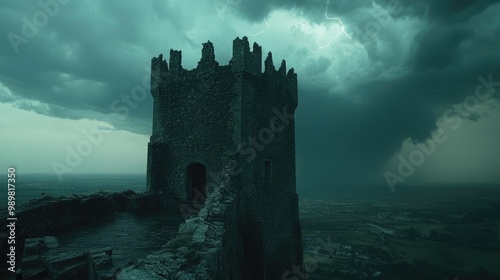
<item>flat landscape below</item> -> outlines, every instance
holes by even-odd
[[[303,236],[305,259],[305,270],[310,280],[325,279],[446,279],[453,280],[476,279],[500,279],[500,188],[491,186],[449,186],[445,187],[416,187],[384,195],[365,195],[345,194],[324,198],[300,198],[300,217]],[[296,279],[300,279],[300,275],[295,275]]]

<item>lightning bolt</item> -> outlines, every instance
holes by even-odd
[[[338,38],[341,34],[343,34],[347,36],[348,38],[352,39],[352,37],[345,31],[345,27],[341,19],[339,18],[333,17],[329,17],[328,15],[328,11],[329,1],[327,1],[327,4],[325,8],[325,18],[329,20],[337,20],[341,27],[340,31],[328,41],[327,44],[319,46],[317,50],[316,51],[312,50],[309,50],[313,53],[316,53],[320,51],[322,49],[330,46],[331,42]]]
[[[225,4],[222,8],[223,9],[219,10],[220,17],[223,17],[223,15],[226,11],[227,7],[229,4],[230,0],[227,0]]]
[[[265,28],[261,31],[257,33],[252,35],[252,37],[257,36],[265,32],[265,30],[269,28],[269,27],[268,23],[266,19],[264,19],[266,27],[267,28]]]
[[[223,7],[217,7],[215,3],[216,3],[220,4],[221,2],[220,1],[214,2],[214,6],[216,10],[216,14],[213,19],[210,25],[210,27],[211,29],[217,18],[218,18],[221,20],[223,20],[224,16],[224,12],[225,13],[230,1],[231,0],[227,0],[226,3],[224,3]]]

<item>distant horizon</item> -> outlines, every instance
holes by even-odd
[[[66,180],[60,182],[54,173],[17,173],[16,190],[17,202],[21,203],[30,199],[40,198],[43,193],[50,196],[59,197],[65,197],[73,195],[89,195],[101,192],[120,192],[130,190],[137,192],[147,191],[145,173],[74,173],[67,174]],[[495,195],[500,189],[500,185],[493,183],[482,183],[475,182],[471,183],[411,184],[398,186],[393,193],[386,185],[363,185],[353,186],[339,185],[326,187],[322,186],[304,187],[297,186],[296,191],[300,199],[360,199],[364,200],[379,197],[413,197],[417,199],[422,195],[433,193],[433,195],[440,196],[452,193],[470,193],[475,195],[488,196]],[[0,193],[0,200],[6,200],[6,193]]]
[[[421,183],[405,184],[400,186],[400,188],[417,187],[431,187],[435,186],[438,187],[461,186],[475,185],[488,186],[496,186],[500,187],[500,183],[484,182],[442,182],[438,183]],[[142,173],[108,172],[92,172],[94,173],[86,172],[75,172],[73,173],[68,173],[63,176],[69,176],[69,177],[77,175],[79,176],[88,175],[100,175],[98,176],[107,175],[129,175],[142,176],[146,177],[148,175],[146,173]],[[345,184],[344,187],[383,187],[387,188],[387,186],[383,184]],[[24,175],[34,175],[53,176],[57,181],[57,177],[54,173],[32,172],[26,173],[22,173],[16,172],[17,177]],[[7,176],[7,173],[0,173],[0,176]],[[335,189],[334,187],[331,189]]]

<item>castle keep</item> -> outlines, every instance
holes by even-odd
[[[169,63],[161,55],[152,59],[151,92],[154,100],[152,135],[148,146],[147,189],[159,196],[165,208],[180,215],[186,212],[184,206],[203,205],[205,198],[220,185],[220,174],[225,171],[229,176],[229,186],[235,194],[233,213],[237,218],[236,231],[242,246],[241,279],[282,279],[282,275],[293,266],[302,264],[302,249],[295,176],[295,132],[293,115],[297,105],[297,75],[292,68],[287,73],[284,59],[277,71],[274,67],[271,52],[267,55],[262,68],[262,48],[255,42],[251,51],[247,37],[233,40],[233,53],[229,65],[221,66],[215,59],[213,44],[209,41],[203,44],[201,59],[195,69],[189,70],[183,68],[181,51],[170,50]]]

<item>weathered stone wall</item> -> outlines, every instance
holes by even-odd
[[[287,73],[284,59],[278,71],[274,68],[271,52],[264,63],[264,72],[262,72],[262,48],[255,42],[251,51],[247,37],[233,40],[233,56],[228,66],[219,66],[213,53],[213,46],[210,42],[203,44],[202,57],[197,68],[187,71],[181,67],[181,51],[170,51],[169,68],[162,56],[152,59],[152,81],[151,90],[154,100],[153,130],[148,152],[148,189],[161,194],[166,207],[176,208],[178,201],[189,199],[190,191],[186,184],[187,178],[186,169],[190,163],[199,162],[208,169],[207,185],[215,183],[210,173],[229,167],[238,204],[236,208],[236,236],[241,240],[242,248],[241,257],[244,264],[242,274],[249,279],[278,279],[294,265],[302,265],[302,250],[295,177],[295,131],[294,113],[297,106],[297,76],[291,68]],[[266,162],[269,162],[269,175],[265,171]],[[226,220],[223,227],[230,226]]]
[[[203,164],[207,171],[207,179],[211,181],[210,172],[220,172],[226,163],[222,159],[238,148],[233,138],[237,124],[236,115],[232,108],[239,97],[234,90],[234,79],[230,66],[218,66],[211,54],[213,47],[210,43],[206,43],[202,52],[202,58],[197,68],[187,71],[181,67],[181,52],[170,50],[170,69],[155,69],[158,59],[153,59],[153,73],[160,71],[161,81],[156,88],[151,88],[154,100],[154,125],[148,152],[148,190],[160,192],[163,198],[170,200],[165,206],[169,207],[175,201],[187,201],[191,194],[186,185],[186,171],[189,164],[196,162]]]
[[[297,106],[297,76],[292,68],[286,73],[286,61],[282,61],[279,70],[275,70],[270,52],[266,59],[264,72],[257,86],[255,110],[256,112],[252,135],[258,139],[259,145],[254,148],[258,151],[254,160],[252,182],[255,187],[255,195],[258,199],[249,201],[258,201],[259,207],[251,206],[250,214],[262,236],[261,240],[255,240],[255,242],[262,242],[263,251],[262,256],[266,279],[281,279],[284,272],[290,269],[292,265],[302,265],[302,255],[301,232],[298,211],[298,197],[296,193],[295,170],[295,132],[294,113]],[[265,163],[268,159],[270,167],[269,174],[265,174]]]

